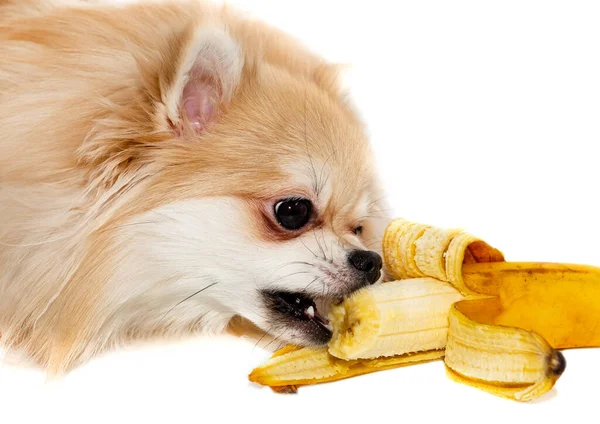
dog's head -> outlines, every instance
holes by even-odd
[[[379,246],[386,218],[370,149],[361,122],[337,85],[335,67],[324,63],[289,41],[270,39],[276,46],[259,48],[255,39],[245,33],[205,27],[177,39],[180,44],[171,67],[160,67],[147,71],[166,84],[156,88],[152,119],[159,133],[171,135],[169,139],[137,146],[156,172],[149,176],[145,188],[128,204],[125,224],[116,225],[120,259],[113,279],[122,293],[124,281],[143,281],[131,295],[127,308],[137,310],[147,323],[177,327],[198,322],[209,328],[223,326],[231,317],[239,314],[282,340],[306,345],[325,344],[331,335],[326,318],[326,303],[340,300],[353,291],[380,280],[382,265]]]
[[[85,212],[85,252],[46,316],[61,316],[47,325],[60,321],[69,337],[89,340],[103,332],[146,332],[160,329],[223,328],[233,316],[242,316],[284,341],[310,345],[326,343],[331,335],[326,322],[326,303],[340,300],[353,291],[381,280],[380,242],[387,220],[384,195],[378,185],[373,158],[364,128],[337,81],[337,67],[327,64],[281,33],[258,23],[250,23],[221,11],[212,14],[194,7],[153,4],[123,10],[119,13],[83,11],[62,20],[56,44],[69,46],[68,53],[47,56],[56,72],[57,99],[90,97],[64,112],[55,107],[66,142],[57,143],[53,151],[74,149],[76,161],[60,165],[86,175],[80,197],[87,203],[77,209]]]

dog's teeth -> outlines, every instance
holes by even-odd
[[[313,306],[309,306],[305,311],[305,313],[310,319],[314,318],[315,313],[314,308]]]

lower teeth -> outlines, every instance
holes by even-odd
[[[313,306],[309,306],[305,311],[305,313],[310,319],[314,318],[315,313],[314,308]]]

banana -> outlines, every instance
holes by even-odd
[[[384,260],[391,275],[398,279],[416,278],[426,276],[417,265],[415,261],[416,251],[414,243],[432,226],[414,223],[403,219],[399,219],[392,222],[384,234],[383,242],[383,248]],[[398,252],[407,252],[407,254],[402,255]]]
[[[382,243],[384,261],[389,274],[400,281],[372,286],[355,293],[338,306],[332,307],[330,316],[334,329],[328,349],[284,349],[251,374],[251,380],[287,391],[300,385],[335,380],[443,357],[448,375],[452,379],[513,400],[528,401],[544,394],[552,388],[566,368],[565,358],[557,349],[600,346],[600,268],[582,265],[506,262],[503,253],[478,238],[458,229],[446,230],[397,218],[388,225]]]
[[[369,373],[391,369],[418,363],[427,362],[440,359],[444,354],[444,350],[432,350],[424,352],[404,354],[380,359],[358,360],[348,361],[337,358],[331,355],[326,347],[318,349],[287,346],[274,353],[270,359],[252,371],[248,378],[252,382],[272,387],[275,391],[285,393],[294,393],[299,386],[335,381]]]
[[[329,353],[338,358],[347,360],[393,356],[413,352],[442,349],[446,346],[448,326],[448,315],[451,305],[463,298],[460,292],[447,283],[431,278],[421,278],[393,282],[372,286],[354,293],[340,305],[332,307],[330,314],[333,330],[332,340],[329,344]]]
[[[463,281],[462,268],[464,262],[504,262],[504,257],[502,253],[476,237],[459,229],[451,229],[447,230],[408,221],[404,219],[397,219],[390,222],[385,231],[382,243],[384,261],[389,272],[393,278],[402,279],[424,277],[430,277],[449,282],[458,289],[461,293],[474,295],[478,293],[467,286]]]
[[[464,297],[449,284],[432,278],[406,280],[371,286],[355,293],[346,299],[341,305],[333,306],[330,315],[333,327],[333,336],[328,348],[316,349],[288,346],[276,352],[269,361],[252,371],[249,377],[250,381],[273,387],[278,392],[295,392],[298,386],[332,381],[421,362],[431,361],[443,357],[447,337],[449,308],[457,301]]]
[[[445,230],[435,227],[430,227],[418,239],[414,241],[415,250],[414,259],[417,268],[425,275],[444,281],[448,281],[445,262],[444,254],[451,244],[462,231],[455,229]]]
[[[484,324],[481,318],[488,310],[497,310],[501,308],[498,298],[488,298],[461,301],[452,306],[449,316],[449,328],[450,336],[446,345],[445,362],[449,376],[459,382],[475,386],[491,393],[520,401],[528,401],[543,394],[552,388],[564,370],[566,363],[563,355],[551,347],[547,341],[536,333],[520,329]],[[478,321],[471,320],[468,315],[477,317]]]

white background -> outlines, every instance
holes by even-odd
[[[600,264],[600,206],[598,202],[600,121],[600,5],[592,1],[388,1],[240,1],[236,3],[294,34],[332,60],[355,64],[348,80],[368,124],[395,215],[440,226],[460,226],[502,249],[510,260],[534,260]],[[356,422],[527,422],[599,422],[600,350],[565,351],[568,367],[553,392],[530,404],[510,402],[448,380],[441,362],[415,366],[302,389],[297,396],[277,395],[247,383],[246,374],[269,355],[246,340],[225,337],[133,347],[98,358],[59,381],[45,382],[42,372],[8,364],[0,365],[0,423],[41,422],[122,422],[201,423],[259,419],[263,422],[287,423]]]

